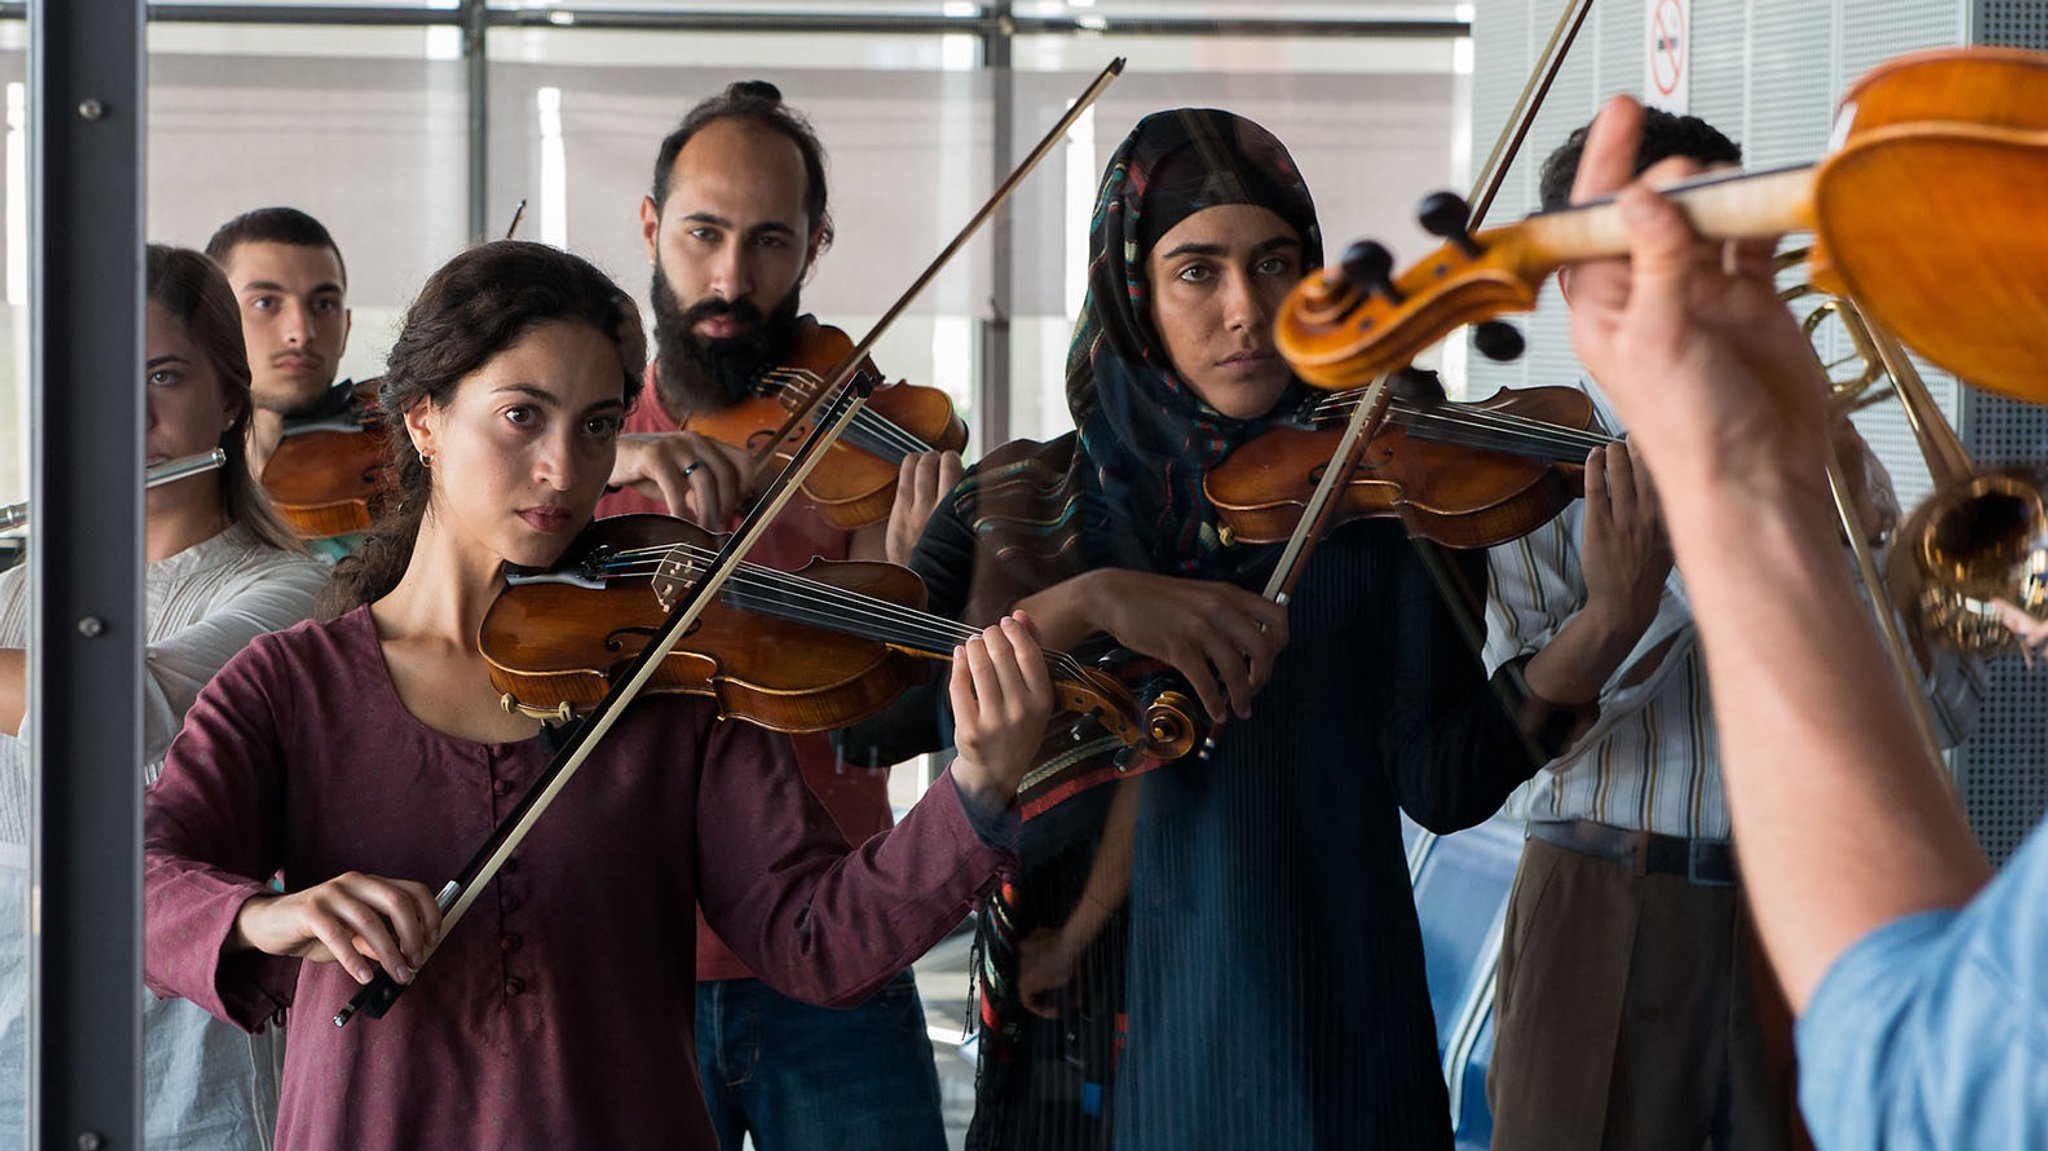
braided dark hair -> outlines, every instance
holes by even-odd
[[[580,257],[534,241],[501,240],[475,246],[436,270],[407,311],[403,328],[389,355],[378,403],[383,418],[392,430],[391,447],[398,499],[388,501],[360,551],[337,564],[325,606],[333,615],[382,597],[394,588],[408,566],[431,493],[433,479],[402,430],[405,415],[423,403],[447,408],[463,380],[539,325],[556,321],[583,323],[614,340],[619,352],[623,398],[630,407],[642,387],[645,359],[644,337],[636,307],[608,276]]]

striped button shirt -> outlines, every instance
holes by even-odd
[[[1540,820],[1589,819],[1613,826],[1695,839],[1727,840],[1730,827],[1704,662],[1681,576],[1675,569],[1668,577],[1657,613],[1642,638],[1601,689],[1597,721],[1574,746],[1511,795],[1503,812],[1513,818]],[[1538,652],[1588,600],[1579,557],[1584,504],[1580,501],[1533,534],[1490,551],[1486,661],[1490,671],[1510,660]],[[1974,722],[1983,690],[1981,667],[1942,651],[1926,683],[1944,744],[1957,742]],[[1591,383],[1582,383],[1607,428],[1621,426]],[[1638,668],[1669,640],[1669,647],[1646,677]]]

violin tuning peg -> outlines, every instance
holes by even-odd
[[[1503,321],[1489,320],[1476,325],[1473,334],[1473,344],[1482,355],[1497,362],[1510,362],[1521,356],[1526,346],[1523,335],[1513,326]]]
[[[1424,198],[1418,207],[1418,221],[1425,230],[1456,245],[1468,256],[1477,257],[1481,250],[1469,233],[1470,209],[1464,199],[1451,192],[1439,191]]]
[[[1354,243],[1347,248],[1339,265],[1341,279],[1370,294],[1384,294],[1392,303],[1400,304],[1404,297],[1395,287],[1392,279],[1393,257],[1385,246],[1375,241],[1365,240]]]

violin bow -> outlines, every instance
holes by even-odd
[[[1567,4],[1477,179],[1468,200],[1471,213],[1467,233],[1480,229],[1534,121],[1592,7],[1593,0],[1574,0]],[[1469,608],[1474,598],[1461,577],[1446,567],[1436,546],[1419,539],[1411,539],[1473,651],[1481,651],[1486,641],[1483,624]]]
[[[1127,60],[1117,56],[1097,75],[1072,106],[1004,180],[981,207],[849,353],[832,375],[786,418],[782,426],[764,441],[770,451],[790,437],[798,426],[810,418],[816,407],[856,375],[883,333],[1010,196],[1121,73]]]
[[[1325,534],[1337,504],[1336,495],[1347,487],[1363,458],[1365,449],[1386,418],[1392,372],[1375,377],[1353,410],[1340,440],[1261,595],[1280,606],[1289,602],[1316,545]],[[1593,0],[1573,0],[1564,10],[1472,189],[1470,229],[1477,229],[1496,196],[1591,7]],[[1484,645],[1484,630],[1468,609],[1469,600],[1452,586],[1453,578],[1427,541],[1413,541],[1475,651]],[[1212,726],[1199,754],[1205,759],[1212,755],[1220,722]]]
[[[848,385],[859,378],[858,367],[882,334],[1064,136],[1122,70],[1125,60],[1116,57],[938,256],[884,314],[808,404],[793,415],[781,435],[816,413],[821,400],[830,396],[824,414],[752,510],[710,561],[698,561],[679,548],[655,581],[659,594],[674,595],[666,623],[580,725],[574,728],[504,822],[435,898],[444,916],[439,941],[445,939],[641,691],[665,659],[719,593],[800,486],[866,404],[864,392]],[[341,1028],[359,1014],[381,1019],[407,988],[381,969],[332,1019]],[[421,958],[414,979],[439,948],[438,939]]]
[[[503,238],[507,240],[515,238],[517,230],[521,221],[528,202],[527,198],[522,197],[518,202],[512,215],[510,223]]]

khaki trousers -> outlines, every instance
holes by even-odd
[[[1692,886],[1683,875],[1636,875],[1632,869],[1533,840],[1526,842],[1506,915],[1497,989],[1495,1045],[1486,1083],[1495,1124],[1494,1151],[1776,1151],[1806,1146],[1797,1122],[1789,1015],[1758,950],[1736,886]]]

